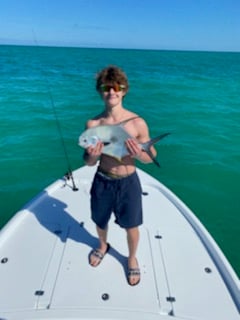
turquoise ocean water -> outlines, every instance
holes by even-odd
[[[237,273],[240,277],[240,199],[239,195],[240,173],[240,53],[189,52],[69,48],[0,46],[0,146],[1,150],[0,165],[1,178],[0,195],[1,204],[0,228],[29,200],[48,185],[64,175],[68,168],[55,116],[57,115],[70,164],[73,170],[82,165],[82,150],[77,144],[78,136],[82,132],[86,120],[103,109],[103,105],[95,89],[95,75],[97,71],[109,64],[115,64],[125,69],[130,81],[130,90],[124,101],[125,106],[144,117],[149,125],[151,137],[170,130],[171,135],[157,145],[158,157],[161,164],[161,170],[152,164],[139,166],[161,181],[175,193],[188,205],[209,231],[223,251]]]

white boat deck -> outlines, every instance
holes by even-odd
[[[14,217],[0,233],[0,320],[43,319],[160,319],[239,320],[240,297],[239,292],[239,280],[213,240],[189,209],[167,189],[154,179],[142,171],[138,170],[142,183],[143,193],[144,225],[140,227],[140,241],[138,253],[138,260],[141,271],[141,282],[135,287],[128,285],[126,277],[127,255],[128,254],[125,231],[111,221],[108,240],[112,248],[99,266],[94,268],[89,265],[88,256],[91,250],[98,245],[95,228],[90,218],[90,205],[89,190],[96,167],[84,167],[74,172],[75,183],[80,190],[72,192],[71,181],[59,180],[47,189]]]

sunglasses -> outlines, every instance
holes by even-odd
[[[116,84],[111,85],[103,84],[100,86],[100,90],[103,92],[110,92],[111,88],[112,89],[116,92],[118,92],[122,91],[125,87],[124,85],[116,83]]]

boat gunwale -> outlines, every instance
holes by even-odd
[[[240,281],[235,271],[212,236],[206,228],[201,222],[199,218],[184,204],[182,200],[169,189],[159,181],[152,177],[153,181],[148,185],[159,189],[166,198],[173,204],[189,223],[203,244],[218,270],[233,300],[239,313],[240,313]],[[158,183],[153,183],[155,179]]]

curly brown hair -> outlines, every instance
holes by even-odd
[[[114,83],[120,84],[124,86],[124,92],[127,92],[129,88],[129,85],[127,76],[123,70],[116,66],[112,65],[110,65],[99,72],[96,76],[96,90],[99,91],[100,91],[100,86],[103,84],[116,84]]]

